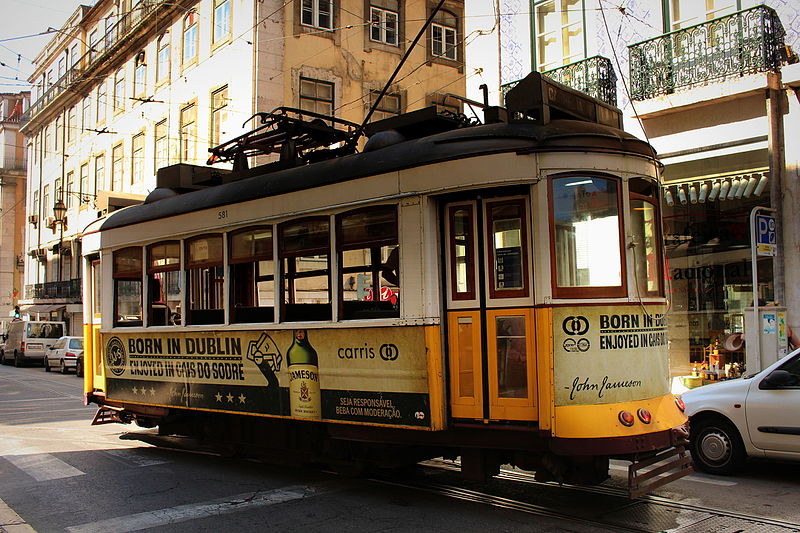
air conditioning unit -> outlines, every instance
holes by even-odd
[[[29,215],[28,219],[28,223],[34,225],[35,227],[38,223],[38,219],[39,219],[38,215],[34,215],[36,214],[32,215]]]

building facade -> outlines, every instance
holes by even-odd
[[[0,93],[0,325],[13,318],[15,314],[15,308],[22,297],[24,254],[24,229],[26,222],[25,200],[26,186],[26,154],[24,137],[20,131],[20,121],[30,102],[30,92]],[[0,333],[5,333],[5,328],[0,326]]]
[[[252,115],[284,106],[333,115],[359,124],[432,9],[429,4],[396,0],[310,0],[296,3],[276,0],[99,0],[93,7],[81,6],[35,60],[33,102],[23,129],[29,138],[28,207],[32,223],[26,226],[27,253],[24,310],[31,316],[68,320],[71,333],[81,332],[80,238],[87,225],[109,211],[143,200],[156,186],[156,169],[178,163],[205,164],[211,147],[258,126]],[[374,119],[435,104],[458,108],[449,94],[465,95],[463,0],[448,0],[380,103]]]
[[[651,141],[664,165],[662,219],[668,264],[667,291],[671,304],[669,314],[672,372],[682,376],[704,363],[719,364],[719,373],[725,372],[725,364],[744,363],[746,347],[741,346],[747,308],[752,306],[755,292],[760,303],[787,306],[787,323],[796,331],[800,330],[800,248],[797,206],[798,172],[799,65],[792,49],[800,48],[800,6],[789,0],[750,1],[746,0],[630,0],[622,3],[599,0],[499,0],[495,9],[498,32],[488,31],[467,54],[471,64],[480,61],[481,50],[489,50],[501,66],[494,72],[486,72],[494,99],[501,102],[503,89],[534,69],[623,109],[626,129]],[[756,259],[757,284],[754,290],[749,216],[756,207],[777,209],[778,228],[778,256]]]

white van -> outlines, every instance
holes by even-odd
[[[16,320],[8,323],[6,343],[0,356],[2,364],[8,364],[13,361],[14,365],[18,367],[29,361],[43,362],[45,351],[64,335],[65,327],[65,322]]]

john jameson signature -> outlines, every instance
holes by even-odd
[[[603,377],[602,382],[593,382],[588,378],[575,377],[572,383],[570,394],[570,400],[575,400],[575,393],[586,392],[597,392],[598,399],[604,396],[605,392],[614,389],[622,389],[637,388],[642,386],[642,381],[638,380],[630,380],[612,381],[607,375]]]

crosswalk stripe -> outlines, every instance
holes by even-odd
[[[247,493],[196,504],[189,504],[138,513],[69,527],[65,528],[68,533],[106,533],[110,531],[117,533],[123,533],[158,527],[167,524],[173,524],[199,518],[205,518],[227,514],[251,508],[278,504],[300,499],[317,494],[320,490],[307,486],[295,486],[258,493]]]
[[[50,454],[32,454],[28,455],[8,455],[3,457],[15,466],[38,481],[44,481],[84,475],[85,473]]]

